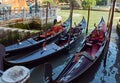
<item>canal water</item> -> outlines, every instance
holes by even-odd
[[[103,51],[105,52],[101,55],[104,56],[100,58],[97,63],[96,63],[86,72],[76,80],[76,83],[120,83],[120,44],[119,40],[120,41],[119,37],[116,32],[116,27],[113,27],[112,33],[111,35],[111,39],[109,47],[108,52]],[[84,37],[81,38],[81,39],[72,50],[68,51],[70,52],[62,55],[58,55],[57,59],[56,57],[49,61],[46,61],[52,64],[53,70],[53,79],[55,79],[65,66],[67,63],[71,58],[76,51],[80,49],[81,42]],[[44,64],[40,64],[40,65],[32,69],[31,70],[31,83],[44,83]],[[107,56],[106,61],[106,66],[105,63],[105,58],[103,57]],[[106,55],[103,54],[108,54]]]

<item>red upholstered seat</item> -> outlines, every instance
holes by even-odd
[[[45,38],[45,35],[43,34],[39,36],[42,38]]]
[[[53,30],[56,34],[57,33],[61,30],[63,30],[63,27],[59,25],[56,25],[52,27],[52,32]]]
[[[94,30],[91,35],[90,34],[89,40],[94,41],[99,41],[97,42],[102,41],[100,42],[104,41],[105,37],[104,31],[102,30]]]

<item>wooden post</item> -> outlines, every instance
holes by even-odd
[[[70,10],[70,27],[69,38],[68,45],[70,42],[71,34],[72,22],[73,10],[73,3],[71,1]]]
[[[114,0],[113,3],[112,12],[111,16],[110,21],[109,34],[109,41],[110,43],[110,38],[112,29],[113,21],[114,14],[115,4],[116,0]]]
[[[71,34],[72,22],[73,10],[73,3],[71,1],[71,6],[70,17],[70,36]]]
[[[48,19],[48,6],[49,2],[47,2],[46,11],[46,21],[45,34],[45,40],[46,42],[47,32],[47,27],[48,23],[47,25]]]
[[[108,17],[107,26],[109,26],[110,22],[111,17],[110,19],[111,16],[111,13],[112,9],[110,8]]]
[[[87,23],[86,34],[88,33],[89,22],[90,14],[90,5],[88,8],[88,14]]]
[[[108,36],[108,40],[106,46],[107,46],[106,51],[107,52],[108,52],[110,39],[112,30],[113,19],[114,13],[115,4],[116,0],[114,0],[113,3],[112,9],[111,10],[109,20],[110,18],[110,23],[108,25],[109,30],[108,31],[109,35]],[[106,52],[106,54],[104,64],[104,66],[106,66],[107,54]]]
[[[38,11],[38,4],[37,0],[35,0],[35,13],[39,12]]]
[[[0,45],[0,70],[4,71],[2,70],[4,70],[3,63],[3,59],[5,55],[5,48],[1,43]]]

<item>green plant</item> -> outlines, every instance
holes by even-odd
[[[106,5],[107,4],[107,0],[96,0],[96,5]]]
[[[41,28],[43,30],[45,30],[50,28],[52,28],[50,27],[54,25],[52,23],[48,23],[47,26],[47,27],[46,29],[46,24],[43,24]]]
[[[41,3],[43,4],[47,4],[45,3],[50,2],[51,4],[55,4],[54,1],[55,0],[45,0]]]
[[[40,24],[35,21],[31,21],[33,22],[29,23],[29,28],[32,29],[41,30],[41,24]]]
[[[34,30],[32,29],[39,30],[41,29],[41,24],[36,22],[37,21],[33,21],[27,24],[22,23],[10,24],[7,26],[12,27],[23,29],[29,29],[27,30],[31,29]]]
[[[83,8],[86,9],[90,6],[91,7],[96,5],[96,0],[83,0],[82,3]]]

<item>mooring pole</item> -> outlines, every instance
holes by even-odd
[[[107,23],[107,27],[109,28],[109,27],[111,16],[112,9],[110,7],[109,12]]]
[[[90,5],[88,8],[88,14],[87,23],[86,34],[88,33],[89,22],[90,14]]]
[[[110,23],[108,22],[109,23],[108,26],[109,29],[108,30],[109,35],[108,36],[108,40],[106,46],[107,46],[106,51],[107,52],[108,52],[110,40],[112,29],[113,22],[114,12],[115,4],[116,0],[114,0],[113,3],[112,9],[109,11],[111,11],[110,15],[110,19],[109,17],[110,21]],[[105,67],[106,65],[107,55],[106,53],[104,64]],[[108,20],[108,21],[109,21],[109,20]]]
[[[72,23],[73,10],[73,2],[71,2],[70,7],[70,30],[69,35],[68,44],[70,44],[71,35]]]
[[[39,1],[35,0],[35,13],[39,12],[38,11],[38,2]]]
[[[5,48],[1,43],[0,45],[0,70],[4,71],[2,70],[4,70],[3,63],[3,59],[5,55]]]
[[[46,21],[45,34],[45,43],[46,41],[47,33],[48,21],[48,7],[50,3],[48,2],[47,1],[46,12]]]

